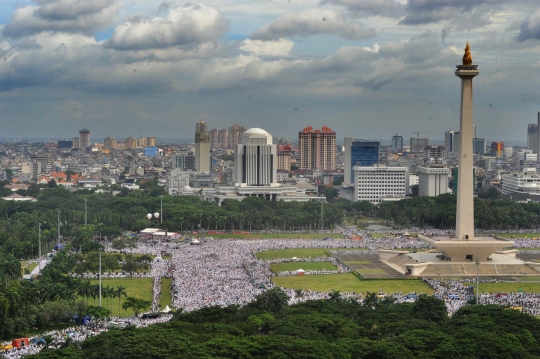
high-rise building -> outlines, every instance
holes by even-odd
[[[442,164],[445,152],[445,147],[443,146],[427,146],[424,150],[424,163],[429,164]]]
[[[391,142],[391,150],[394,151],[398,151],[403,149],[403,136],[397,134],[393,136]]]
[[[235,154],[236,182],[249,186],[268,186],[277,183],[277,146],[272,143],[272,136],[265,131],[259,128],[251,128],[243,133],[241,139],[242,143],[237,145]]]
[[[210,158],[211,154],[210,149],[210,140],[208,128],[207,124],[203,121],[196,124],[195,139],[195,165],[196,171],[201,172],[210,172]]]
[[[107,149],[112,149],[116,148],[116,139],[112,137],[106,137],[104,140],[104,148]]]
[[[527,130],[527,149],[532,150],[534,154],[536,152],[538,148],[538,124],[529,124]]]
[[[313,130],[312,126],[307,126],[304,130],[299,132],[299,141],[298,145],[299,149],[299,162],[298,166],[300,170],[336,170],[336,133],[326,126],[323,126],[321,130]]]
[[[53,160],[52,158],[52,154],[48,152],[37,152],[30,155],[30,159],[32,163],[40,163],[40,168],[42,173],[49,172],[52,168],[52,164]]]
[[[290,172],[291,168],[291,145],[280,144],[278,145],[277,146],[277,170],[280,171],[285,171]]]
[[[85,148],[90,146],[91,145],[90,136],[90,132],[88,129],[84,129],[79,131],[79,148]]]
[[[492,142],[491,145],[491,150],[490,152],[491,156],[502,157],[503,155],[504,146],[504,142]]]
[[[156,137],[150,136],[152,137],[147,137],[147,146],[150,147],[155,147],[156,145]]]
[[[429,139],[426,137],[421,138],[419,137],[411,137],[410,140],[410,151],[414,153],[419,153],[423,152],[426,147],[429,146]]]
[[[473,152],[476,154],[485,154],[486,150],[486,142],[485,138],[474,138],[473,141]]]
[[[137,141],[137,147],[142,148],[147,147],[147,139],[145,138],[139,138]]]
[[[460,132],[458,131],[446,131],[445,134],[445,149],[446,157],[448,158],[457,156],[459,154]]]
[[[354,201],[368,201],[375,204],[382,202],[384,198],[393,197],[405,197],[409,191],[409,172],[407,167],[388,167],[375,165],[374,167],[353,166],[354,184]]]
[[[221,129],[218,134],[218,147],[221,148],[227,148],[228,146],[228,133],[229,133],[227,129]]]
[[[232,125],[234,126],[229,127],[228,134],[228,148],[233,148],[234,150],[241,141],[241,135],[245,132],[245,128],[242,126],[236,125]]]
[[[537,162],[540,162],[540,112],[538,112],[537,119],[537,126],[539,130],[538,132],[539,132],[538,136],[537,145],[536,154],[537,152]]]
[[[80,147],[79,143],[80,145],[79,137],[73,137],[72,140],[72,144],[73,148],[80,148]]]
[[[136,149],[137,147],[137,140],[136,138],[128,137],[125,141],[125,149],[127,150],[132,149]]]
[[[354,166],[365,167],[370,167],[379,163],[379,149],[380,143],[376,141],[358,139],[354,139],[350,137],[345,137],[344,142],[344,149],[345,153],[344,164],[344,179],[345,183],[354,183],[354,175],[352,169]]]
[[[73,141],[69,140],[69,141],[64,140],[59,140],[58,143],[58,148],[61,149],[69,149],[73,148]]]
[[[178,169],[185,170],[189,170],[194,171],[195,169],[195,156],[193,152],[184,152],[180,153],[176,153],[173,158],[173,169],[180,168]]]
[[[218,136],[219,134],[217,129],[213,129],[209,131],[210,144],[210,148],[218,148],[219,146],[219,141]]]

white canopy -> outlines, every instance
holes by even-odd
[[[297,272],[301,273],[305,273],[305,270],[301,269],[298,269]]]
[[[162,312],[167,313],[171,312],[173,310],[171,309],[170,309],[168,305],[162,310]]]

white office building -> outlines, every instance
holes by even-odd
[[[533,168],[524,168],[523,172],[509,174],[505,174],[501,176],[501,186],[503,194],[518,193],[540,194],[540,176],[536,175],[536,170]]]
[[[354,179],[355,184],[354,191],[354,201],[368,201],[375,204],[380,203],[389,198],[404,198],[409,192],[409,170],[405,167],[386,167],[377,165],[372,167],[361,167],[357,166],[353,167]]]
[[[170,174],[167,176],[166,183],[166,191],[168,195],[177,195],[182,192],[185,187],[189,186],[190,180],[190,173],[192,172],[184,171],[179,168],[175,168],[177,169],[172,170]]]
[[[419,196],[437,196],[441,194],[450,193],[450,189],[448,185],[449,181],[448,181],[451,171],[449,168],[441,167],[418,167],[419,187]]]
[[[277,183],[277,146],[271,143],[273,139],[271,135],[262,129],[258,128],[252,128],[242,133],[242,143],[236,146],[235,160],[236,174],[235,180],[237,183],[244,184],[248,186],[268,186]]]
[[[241,136],[241,144],[236,144],[235,163],[235,174],[234,185],[219,185],[204,193],[206,200],[221,205],[222,201],[228,199],[238,201],[254,196],[272,200],[288,202],[293,201],[299,201],[304,202],[314,200],[325,202],[325,197],[318,197],[312,194],[307,194],[305,189],[287,185],[278,184],[277,167],[277,146],[272,143],[273,137],[261,128],[253,128],[244,132]]]

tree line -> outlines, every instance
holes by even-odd
[[[339,292],[333,292],[329,299],[287,305],[287,294],[276,288],[259,295],[255,302],[243,307],[211,307],[188,313],[177,312],[170,322],[143,328],[127,327],[123,329],[113,329],[80,343],[74,343],[60,350],[43,352],[29,358],[68,358],[73,359],[94,358],[255,358],[388,359],[431,358],[435,359],[458,358],[536,358],[540,356],[540,321],[533,317],[508,308],[493,305],[485,306],[468,305],[460,309],[452,317],[448,317],[444,301],[423,295],[414,303],[395,304],[392,298],[378,299],[376,293],[370,293],[363,305],[353,299],[343,299]]]

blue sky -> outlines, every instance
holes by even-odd
[[[480,136],[490,140],[525,141],[527,124],[535,122],[540,108],[538,80],[540,76],[540,13],[534,1],[470,0],[322,0],[231,0],[200,3],[104,0],[50,0],[10,2],[0,0],[0,119],[3,137],[17,136],[18,131],[33,139],[50,131],[52,138],[71,138],[82,128],[88,128],[99,137],[112,136],[119,138],[143,135],[171,138],[191,137],[197,121],[206,120],[212,128],[222,129],[238,123],[247,127],[262,127],[275,136],[296,137],[296,132],[309,125],[318,128],[327,124],[341,136],[389,140],[395,132],[409,138],[417,130],[426,131],[433,140],[443,139],[445,130],[456,130],[459,125],[459,79],[454,76],[455,65],[460,63],[465,43],[470,41],[474,60],[480,67],[480,76],[475,79],[475,122]]]

